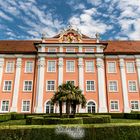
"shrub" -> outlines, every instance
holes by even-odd
[[[88,117],[83,117],[83,124],[88,124],[101,123],[110,123],[111,121],[111,116],[107,115],[109,116],[105,115],[103,116],[102,114],[102,116],[98,116]]]
[[[21,127],[12,126],[10,127],[0,128],[0,139],[3,140],[26,140],[67,140],[71,140],[75,138],[71,137],[73,136],[65,133],[67,132],[65,132],[58,134],[56,132],[56,126],[39,126],[41,127],[36,126],[32,126],[28,127],[29,126],[23,127],[25,126]],[[80,140],[139,140],[140,138],[140,125],[132,125],[127,124],[123,125],[118,125],[114,126],[110,125],[99,126],[93,125],[82,125],[82,127],[79,127],[85,132],[83,136],[83,137],[80,138]],[[73,126],[68,126],[65,128],[69,128],[72,130],[73,130]]]
[[[26,119],[26,125],[31,125],[33,116],[27,116]]]
[[[11,120],[18,120],[25,119],[25,114],[23,114],[11,113]]]
[[[11,115],[9,114],[0,114],[0,122],[11,120]]]
[[[138,114],[136,113],[125,113],[124,116],[126,119],[138,119]]]
[[[33,117],[31,120],[31,124],[34,125],[43,125],[44,121],[44,118],[42,117]]]

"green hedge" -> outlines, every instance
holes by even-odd
[[[102,126],[90,125],[75,126],[70,126],[64,127],[63,125],[64,130],[71,130],[71,132],[74,132],[75,129],[74,128],[78,127],[82,129],[84,133],[85,134],[80,137],[82,138],[73,138],[72,135],[67,134],[65,131],[62,133],[56,133],[56,128],[57,126],[34,126],[24,126],[18,127],[20,126],[14,126],[2,128],[0,128],[0,139],[3,140],[139,140],[140,138],[140,125],[129,125],[124,124],[126,125],[115,125],[117,126],[107,125]]]
[[[2,122],[6,121],[11,120],[11,115],[9,114],[0,114],[0,122]]]
[[[83,124],[88,124],[101,123],[110,123],[111,121],[111,116],[107,115],[109,116],[105,115],[107,116],[103,115],[105,116],[101,115],[103,116],[99,116],[87,117],[83,117]]]
[[[26,117],[26,115],[24,114],[11,113],[10,112],[11,116],[11,120],[19,120],[27,118]]]

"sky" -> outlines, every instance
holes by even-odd
[[[47,37],[52,37],[57,34],[64,30],[70,25],[75,29],[79,29],[82,33],[90,37],[94,38],[97,31],[100,35],[101,40],[140,40],[140,0],[0,0],[0,40],[26,40],[41,39],[41,35],[45,33]]]

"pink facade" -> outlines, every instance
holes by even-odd
[[[137,111],[140,110],[140,41],[99,41],[98,38],[90,38],[70,28],[64,32],[50,39],[43,38],[42,40],[24,41],[0,41],[0,113],[6,112],[45,113],[52,113],[50,112],[58,113],[59,109],[57,105],[51,106],[49,101],[60,84],[69,81],[73,81],[75,85],[80,87],[87,100],[87,107],[85,108],[78,107],[76,112],[92,112],[90,113],[99,112],[129,112],[133,110]],[[65,112],[65,104],[63,107],[63,112]]]

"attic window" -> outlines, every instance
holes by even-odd
[[[90,53],[90,52],[94,52],[94,49],[92,48],[85,48],[85,52]]]

